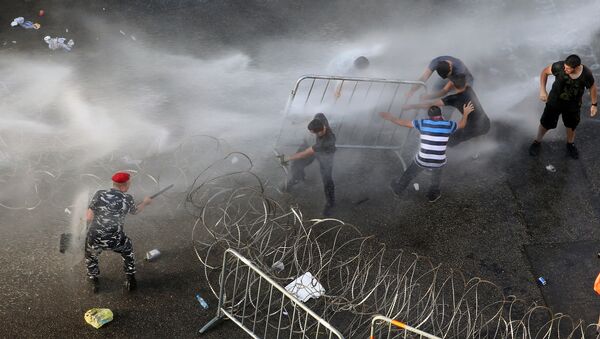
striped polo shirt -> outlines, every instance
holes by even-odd
[[[451,134],[457,130],[457,123],[453,121],[439,120],[422,119],[420,120],[414,120],[413,123],[414,127],[420,132],[420,149],[415,159],[418,165],[428,168],[440,168],[446,164],[446,150],[448,141]]]

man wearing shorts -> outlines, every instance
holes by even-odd
[[[536,156],[540,153],[541,147],[541,140],[548,130],[556,128],[560,115],[566,128],[567,140],[566,147],[568,155],[575,159],[579,159],[579,153],[574,143],[575,135],[575,130],[580,121],[580,111],[582,103],[582,97],[586,88],[589,89],[591,99],[590,116],[593,117],[597,114],[597,90],[592,72],[585,66],[581,64],[581,59],[576,55],[570,55],[563,61],[559,61],[552,64],[543,69],[540,76],[540,100],[546,103],[545,108],[541,117],[537,136],[529,148],[529,155]],[[554,75],[555,79],[549,95],[546,91],[547,79],[549,75]]]

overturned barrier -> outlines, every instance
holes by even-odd
[[[299,336],[306,338],[343,338],[340,332],[319,316],[293,295],[263,272],[250,261],[234,250],[228,248],[223,255],[223,264],[220,279],[219,302],[216,316],[199,331],[203,334],[226,317],[254,338],[295,338]]]
[[[391,319],[382,315],[376,315],[372,318],[370,335],[370,339],[379,339],[402,338],[416,338],[441,339],[441,338],[430,334],[401,322],[397,320]]]

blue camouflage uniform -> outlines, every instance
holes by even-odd
[[[85,252],[85,261],[89,277],[95,277],[99,276],[98,257],[102,250],[109,249],[120,254],[124,262],[124,270],[126,274],[131,275],[135,274],[135,262],[132,241],[124,234],[123,227],[125,217],[128,213],[137,214],[137,208],[131,195],[114,188],[107,190],[100,190],[96,192],[90,203],[89,208],[93,211],[94,216],[87,233]]]

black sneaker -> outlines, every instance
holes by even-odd
[[[441,197],[441,192],[431,192],[427,194],[428,201],[431,203],[432,203],[440,199]]]
[[[541,143],[537,141],[534,140],[532,144],[530,145],[529,149],[529,153],[531,156],[535,156],[539,155],[541,147]]]
[[[96,276],[92,277],[88,277],[88,282],[91,292],[95,294],[99,291],[99,281],[98,277],[94,277]]]
[[[572,158],[574,159],[578,159],[579,157],[578,149],[576,147],[574,143],[567,143],[566,146],[568,155]]]
[[[137,286],[135,275],[131,274],[127,274],[126,277],[125,286],[127,290],[128,291],[130,292],[135,290]]]

